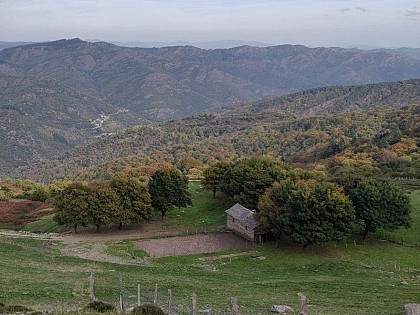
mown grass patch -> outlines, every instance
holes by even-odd
[[[226,218],[225,211],[233,205],[233,201],[219,192],[217,199],[212,199],[212,193],[203,189],[200,182],[189,182],[189,192],[191,193],[193,206],[183,208],[175,208],[167,213],[163,221],[167,220],[167,225],[173,227],[188,227],[200,229],[207,227],[211,228],[224,227],[226,223]]]
[[[134,241],[130,240],[123,240],[125,241],[113,242],[107,242],[106,244],[106,248],[105,252],[110,255],[126,259],[147,257],[148,255],[147,253],[139,249],[136,245]]]
[[[54,233],[58,232],[63,228],[57,224],[53,219],[54,218],[54,214],[53,214],[42,217],[36,221],[27,224],[20,230],[36,233]]]

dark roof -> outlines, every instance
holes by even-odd
[[[224,212],[231,216],[236,220],[237,220],[241,222],[252,229],[254,229],[259,225],[254,216],[254,212],[243,206],[237,203],[229,209]]]

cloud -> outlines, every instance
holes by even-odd
[[[361,7],[356,7],[356,10],[358,10],[362,12],[367,12],[369,11],[365,8]]]
[[[411,10],[407,10],[405,16],[410,17],[420,16],[420,12],[417,7],[413,7]]]
[[[347,12],[352,10],[349,8],[343,8],[338,11],[343,12]]]
[[[369,10],[363,7],[357,7],[353,8],[343,7],[345,8],[341,8],[339,11],[343,13],[354,11],[366,12],[370,11]]]

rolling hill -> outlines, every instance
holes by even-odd
[[[404,176],[419,177],[420,162],[419,149],[420,130],[418,124],[420,120],[420,94],[412,91],[420,88],[420,80],[373,85],[317,89],[289,96],[287,111],[283,111],[284,103],[271,100],[263,110],[255,111],[255,104],[242,106],[239,112],[232,111],[221,114],[209,114],[129,129],[97,142],[76,149],[45,164],[39,164],[19,169],[19,175],[42,181],[66,178],[79,178],[106,177],[110,173],[120,171],[126,167],[133,167],[144,164],[157,164],[163,162],[174,163],[186,157],[192,157],[204,163],[250,155],[268,154],[281,157],[288,162],[299,166],[332,168],[342,165],[358,165],[362,168],[369,168],[373,171],[381,168],[392,176]],[[340,102],[344,99],[355,99],[360,106],[351,111]],[[390,98],[377,97],[389,89],[399,91]],[[308,104],[310,109],[318,103],[319,111],[313,111],[305,109]],[[364,95],[365,103],[361,102],[359,95]],[[301,102],[303,94],[306,102]]]
[[[128,112],[122,112],[110,104],[103,101],[96,97],[92,97],[49,78],[21,77],[4,76],[0,74],[0,139],[1,143],[0,160],[0,172],[9,173],[15,167],[23,165],[33,161],[46,159],[94,139],[104,133],[133,124]]]
[[[309,48],[297,45],[287,45],[268,47],[255,47],[245,46],[228,49],[205,50],[189,46],[145,49],[121,47],[102,42],[94,43],[73,39],[13,47],[0,51],[0,138],[2,145],[0,156],[0,173],[11,174],[15,168],[59,156],[69,150],[89,142],[102,134],[113,133],[126,127],[181,118],[206,112],[220,112],[232,115],[273,112],[291,115],[320,115],[328,113],[340,113],[348,110],[406,106],[412,104],[418,104],[419,92],[417,80],[361,86],[343,86],[354,83],[378,82],[420,77],[420,61],[398,54],[382,51],[375,52],[352,49],[330,48]],[[339,87],[324,87],[337,84],[344,85]],[[126,156],[135,153],[127,149]],[[283,93],[282,97],[269,98]],[[299,92],[308,88],[312,90]]]

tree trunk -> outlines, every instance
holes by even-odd
[[[74,232],[77,233],[77,224],[74,224]]]
[[[216,189],[214,189],[213,192],[213,199],[216,199]]]
[[[119,224],[119,228],[121,231],[123,224],[121,221]]]
[[[369,232],[369,227],[365,227],[363,234],[363,240],[365,240]]]
[[[165,213],[165,211],[163,210],[161,210],[161,216],[162,220],[163,220]]]
[[[99,232],[100,226],[101,225],[96,225],[96,229],[97,227],[96,232]]]

